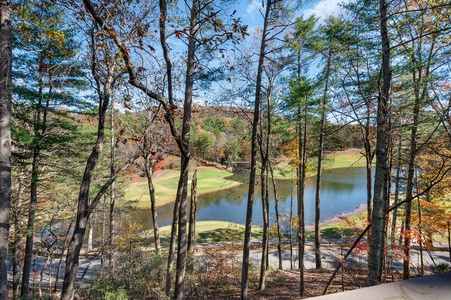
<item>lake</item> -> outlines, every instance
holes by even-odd
[[[329,170],[324,170],[321,185],[321,223],[340,215],[349,215],[357,209],[366,206],[366,172],[364,167],[356,167],[354,168],[341,168]],[[248,185],[243,184],[236,187],[207,194],[198,197],[198,204],[197,221],[214,220],[228,221],[241,224],[245,223],[247,201]],[[296,189],[291,180],[277,180],[277,191],[279,198],[279,213],[284,216],[288,215],[292,206],[293,215],[297,215]],[[306,180],[305,205],[305,221],[308,226],[314,223],[315,177],[311,177]],[[256,185],[253,216],[253,224],[262,226],[262,206],[260,190],[260,185]],[[150,209],[142,209],[133,213],[133,221],[141,223],[145,228],[152,228],[151,214]],[[159,226],[171,224],[172,219],[173,203],[162,207],[158,208]],[[270,222],[275,224],[275,217],[274,198],[271,184],[270,189]]]

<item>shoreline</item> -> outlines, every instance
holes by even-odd
[[[367,207],[367,205],[365,204],[361,204],[353,210],[347,212],[343,212],[339,215],[337,215],[322,222],[320,222],[320,230],[339,223],[344,220],[342,219],[345,218],[349,218],[357,215],[366,211]],[[308,231],[313,231],[315,226],[310,224],[305,226],[305,230]]]

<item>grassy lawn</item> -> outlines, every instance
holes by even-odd
[[[196,224],[196,243],[203,243],[201,244],[217,242],[242,242],[244,238],[244,232],[246,226],[225,221],[198,221]],[[169,225],[160,228],[160,235],[162,247],[168,247],[171,228],[171,226]],[[261,240],[262,230],[261,228],[252,228],[251,240]],[[147,231],[142,233],[143,237],[149,237],[153,237],[153,231]],[[150,244],[154,239],[150,238],[149,240]]]
[[[240,184],[239,182],[233,181],[226,178],[232,175],[232,173],[212,167],[202,167],[198,169],[197,176],[198,180],[197,191],[198,195],[222,189],[230,188]],[[163,205],[174,201],[180,173],[178,170],[164,170],[157,173],[153,181],[156,193],[156,200],[157,206]],[[150,208],[149,194],[147,181],[144,177],[142,181],[133,183],[126,189],[124,198],[128,204],[138,208]],[[190,181],[194,172],[190,172],[189,175]],[[189,189],[192,187],[189,184]]]
[[[350,216],[345,219],[339,219],[335,221],[329,222],[328,224],[322,225],[320,229],[321,237],[325,239],[350,238],[358,236],[362,232],[366,226],[366,211],[364,212],[360,212],[356,214]],[[314,238],[314,231],[309,229],[306,233],[306,238]]]
[[[352,151],[347,151],[343,153],[337,153],[327,154],[326,157],[325,168],[328,169],[338,168],[357,167],[361,167],[366,165],[365,159],[361,153],[361,150],[354,150]]]
[[[361,153],[364,150],[356,149],[351,149],[351,150],[329,153],[325,155],[325,159],[323,163],[323,168],[326,169],[342,168],[357,167],[362,167],[366,165],[364,157]],[[295,176],[295,171],[289,165],[285,164],[280,164],[275,167],[274,174],[275,177],[281,179],[290,179]],[[316,175],[316,171],[312,170],[307,172],[307,176],[312,176]],[[310,160],[315,164],[316,159],[314,158]]]

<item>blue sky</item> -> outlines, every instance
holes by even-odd
[[[343,2],[347,2],[349,0],[322,0],[318,1],[310,1],[303,5],[302,10],[299,14],[304,14],[304,16],[309,16],[313,14],[321,18],[324,18],[332,14],[338,16],[341,10],[338,4]],[[242,19],[244,23],[248,24],[250,28],[257,26],[262,24],[262,16],[258,9],[262,8],[262,2],[267,0],[241,0],[239,6],[237,10],[238,16]]]

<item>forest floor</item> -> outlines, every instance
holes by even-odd
[[[332,270],[304,270],[304,297],[299,296],[299,270],[276,270],[267,271],[266,289],[260,292],[257,288],[258,281],[251,282],[248,291],[248,299],[253,300],[275,300],[304,299],[323,295],[324,288],[327,284],[332,273]],[[225,285],[223,279],[219,278],[215,281],[209,281],[209,285],[202,291],[206,291],[208,296],[188,293],[186,299],[206,299],[225,300],[240,299],[240,287],[239,282],[235,282],[235,284]],[[367,276],[365,272],[360,270],[352,270],[345,273],[339,273],[331,284],[328,294],[357,289],[366,287],[367,283]],[[43,294],[44,298],[53,299],[59,299],[60,293],[58,292],[49,297],[47,289],[44,287]],[[389,278],[386,282],[394,282],[402,279],[402,275],[398,273]],[[12,285],[8,284],[8,299],[13,299]],[[31,293],[38,298],[39,290],[35,287],[31,287]]]
[[[300,299],[304,299],[323,295],[324,290],[332,274],[332,270],[304,270],[304,296],[299,296],[300,280],[300,275],[298,270],[281,270],[275,269],[267,272],[266,283],[266,287],[264,291],[259,291],[257,287],[258,283],[255,278],[249,285],[248,294],[248,299],[269,300]],[[362,288],[367,286],[367,273],[363,270],[348,270],[345,272],[339,272],[328,289],[328,294],[357,289]],[[240,299],[240,288],[239,281],[229,285],[224,284],[223,279],[216,281],[210,281],[207,288],[209,299]],[[402,279],[401,273],[397,273],[386,280],[387,283],[397,281]],[[201,299],[200,295],[188,295],[187,299]]]

